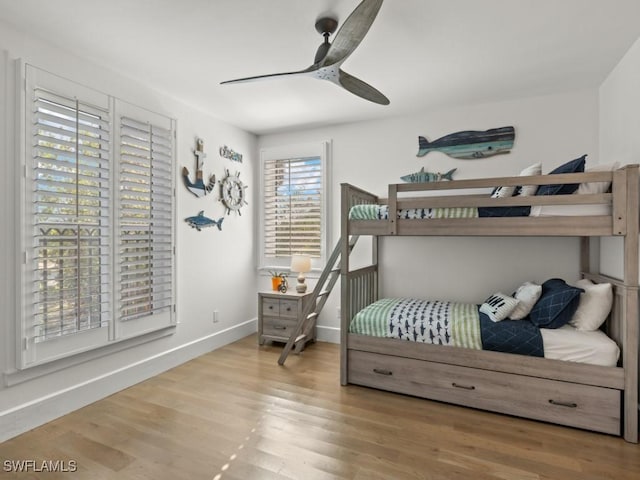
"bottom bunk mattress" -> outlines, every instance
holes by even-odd
[[[373,303],[357,313],[350,324],[349,333],[398,339],[440,345],[511,353],[606,366],[616,366],[619,355],[619,349],[616,343],[600,331],[587,332],[578,330],[568,325],[558,329],[540,329],[527,320],[505,320],[495,323],[479,310],[479,305],[440,301],[431,301],[401,298],[386,298]]]

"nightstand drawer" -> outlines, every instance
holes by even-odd
[[[286,340],[291,334],[295,329],[297,322],[295,319],[289,320],[278,318],[273,318],[265,317],[263,320],[263,334],[266,335],[278,337],[282,337]]]
[[[296,319],[298,315],[298,303],[296,300],[292,300],[280,299],[279,304],[280,302],[280,317],[287,317]]]
[[[265,315],[280,316],[280,300],[278,299],[266,298],[262,298],[262,306],[263,314]]]

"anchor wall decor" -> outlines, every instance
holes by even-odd
[[[196,157],[196,180],[192,183],[189,178],[189,172],[187,168],[183,167],[182,173],[186,188],[191,192],[198,197],[201,197],[206,195],[212,191],[216,182],[215,175],[211,175],[207,185],[204,184],[203,177],[203,165],[206,155],[203,150],[204,142],[202,138],[197,138],[196,143],[196,148],[193,152]]]

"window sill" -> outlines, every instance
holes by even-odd
[[[122,340],[112,344],[106,345],[90,351],[84,352],[68,357],[63,358],[46,363],[32,366],[23,370],[15,370],[3,373],[4,387],[10,387],[50,374],[81,364],[156,340],[171,335],[175,332],[176,325],[172,325],[161,329],[139,336]]]

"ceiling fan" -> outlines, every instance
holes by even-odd
[[[226,84],[240,83],[282,76],[310,76],[318,79],[330,81],[358,96],[366,100],[383,105],[388,105],[390,102],[386,96],[365,82],[347,73],[340,68],[343,63],[353,52],[361,42],[375,19],[382,5],[383,0],[363,0],[349,16],[335,35],[333,42],[329,43],[329,37],[336,31],[338,24],[336,19],[329,17],[325,17],[318,19],[315,25],[316,30],[324,36],[324,42],[318,47],[313,64],[307,68],[299,71],[262,75],[220,82]]]

